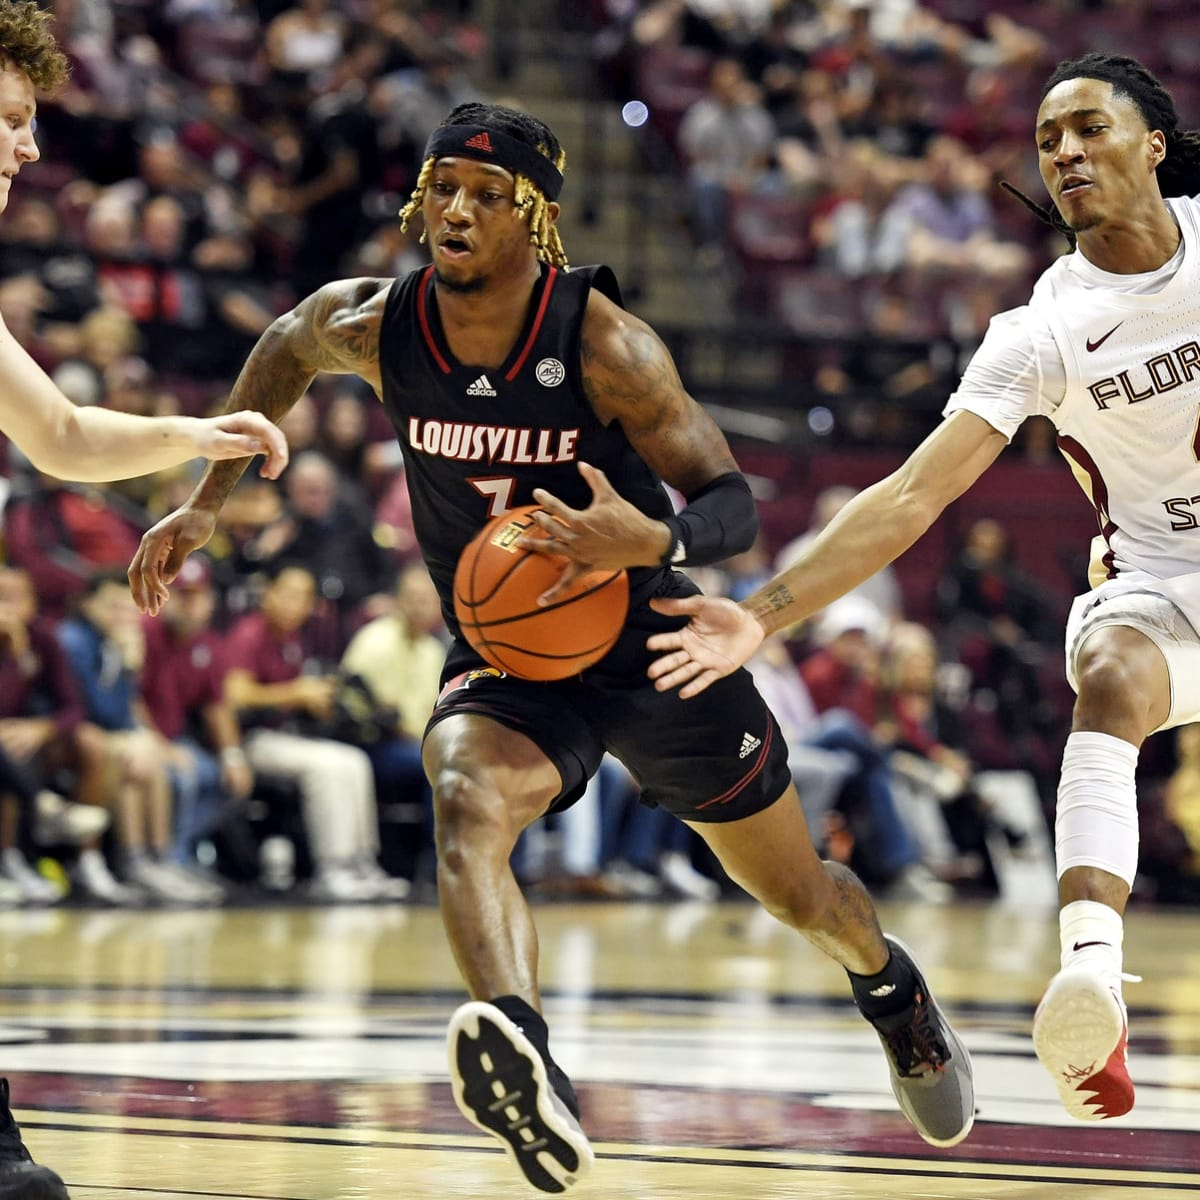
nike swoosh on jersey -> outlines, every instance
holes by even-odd
[[[1089,339],[1086,342],[1086,348],[1088,352],[1092,352],[1099,348],[1109,337],[1119,329],[1124,322],[1122,321],[1115,326],[1097,340],[1093,341]]]
[[[1073,946],[1073,951],[1079,951],[1085,948],[1095,946],[1106,946],[1111,944],[1101,941],[1089,941],[1085,942],[1075,942]]]

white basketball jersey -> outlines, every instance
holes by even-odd
[[[1067,380],[1063,401],[1050,416],[1058,430],[1060,448],[1099,515],[1101,533],[1094,543],[1089,576],[1092,587],[1107,579],[1142,573],[1160,580],[1200,571],[1200,199],[1174,198],[1168,201],[1183,233],[1184,255],[1178,271],[1163,289],[1153,294],[1126,294],[1083,283],[1060,258],[1038,281],[1030,301],[1031,313],[1047,322],[1062,356]]]

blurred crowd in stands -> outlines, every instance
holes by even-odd
[[[212,904],[267,895],[333,903],[396,902],[434,887],[430,799],[420,766],[419,735],[436,697],[445,633],[432,585],[416,554],[399,448],[376,400],[356,379],[321,376],[284,421],[294,459],[279,484],[247,473],[225,507],[217,538],[187,564],[161,617],[142,619],[123,577],[143,529],[189,494],[196,477],[186,469],[100,489],[41,477],[8,446],[0,476],[0,906],[78,901],[107,905]],[[393,5],[382,0],[57,0],[58,29],[76,69],[65,95],[38,110],[43,160],[24,173],[0,228],[0,310],[11,330],[76,401],[147,413],[211,410],[268,323],[313,287],[344,274],[397,275],[424,260],[395,222],[429,130],[453,104],[476,95],[468,68],[487,44],[470,2]],[[924,392],[944,398],[956,365],[938,349],[940,332],[977,339],[988,314],[1019,295],[1053,244],[1030,215],[993,190],[1000,175],[1036,195],[1028,130],[1032,89],[1085,20],[1057,4],[768,3],[749,0],[595,0],[596,51],[618,96],[640,94],[687,168],[690,226],[701,260],[816,346],[805,372],[832,396],[856,378],[902,407]],[[814,837],[826,855],[851,863],[880,894],[937,902],[1020,887],[1022,861],[1053,888],[1046,824],[1071,703],[1062,678],[1061,597],[1017,568],[1002,523],[978,520],[938,577],[927,620],[913,621],[890,570],[760,653],[752,667],[784,730]],[[518,873],[542,897],[686,897],[707,901],[734,890],[688,828],[637,802],[636,786],[616,761],[607,759],[584,800],[518,846]],[[1200,901],[1200,737],[1190,728],[1162,752],[1146,794],[1143,896]],[[764,543],[702,578],[707,589],[743,596],[798,549]],[[811,497],[810,537],[853,492],[836,487]],[[1087,10],[1099,23],[1144,7],[1131,4]],[[853,354],[829,354],[821,338],[845,335]]]
[[[936,415],[993,313],[1024,302],[1030,282],[1067,244],[998,184],[1003,179],[1043,204],[1032,129],[1042,83],[1056,62],[1092,48],[1135,55],[1156,71],[1176,98],[1184,128],[1200,123],[1200,92],[1193,67],[1200,42],[1200,10],[1186,0],[647,0],[589,0],[595,49],[613,97],[645,102],[650,130],[668,147],[686,186],[686,218],[700,261],[737,296],[736,310],[748,324],[778,328],[797,335],[788,369],[831,403],[868,395]],[[859,440],[877,443],[888,436],[878,404]]]

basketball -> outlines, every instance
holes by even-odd
[[[544,556],[517,546],[519,536],[546,537],[531,515],[542,510],[537,504],[514,508],[492,519],[465,548],[456,567],[453,605],[465,639],[488,664],[513,676],[534,681],[554,681],[574,675],[595,664],[613,646],[623,626],[628,609],[629,587],[625,570],[591,572],[575,580],[570,590],[548,606],[540,607],[536,600],[556,582],[568,560],[560,556]]]

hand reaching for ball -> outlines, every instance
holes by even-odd
[[[517,543],[521,548],[537,554],[566,558],[568,562],[555,584],[539,597],[539,605],[551,604],[565,594],[580,576],[596,570],[613,571],[635,566],[658,566],[668,547],[671,533],[665,523],[647,516],[615,491],[602,471],[581,461],[577,468],[592,491],[592,499],[586,510],[573,509],[543,489],[534,489],[533,497],[544,511],[533,514],[545,537],[522,537]]]

